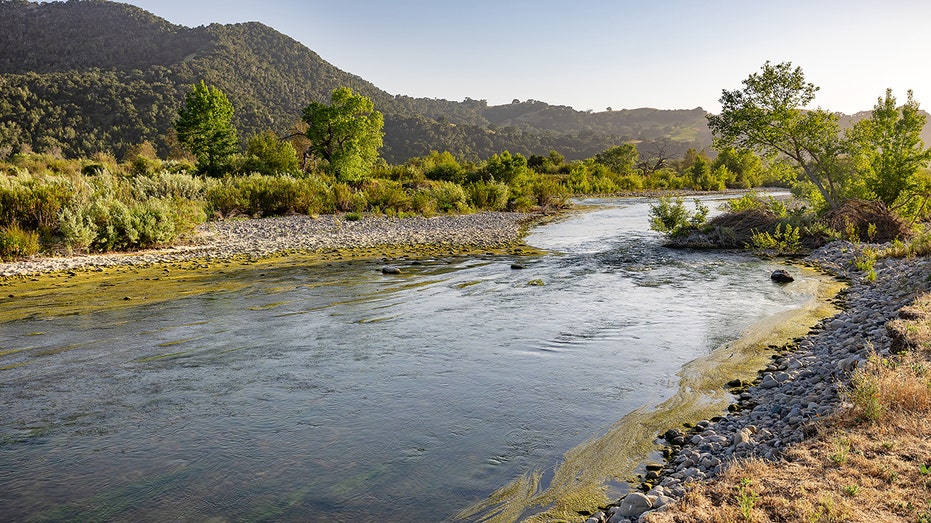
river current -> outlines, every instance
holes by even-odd
[[[567,451],[600,434],[631,410],[660,403],[677,390],[679,368],[736,338],[752,324],[810,299],[804,286],[772,284],[768,275],[782,265],[743,254],[666,249],[648,226],[649,199],[614,199],[581,201],[585,210],[533,230],[526,242],[546,253],[523,256],[486,255],[401,261],[402,275],[382,275],[380,260],[250,267],[205,276],[199,284],[217,288],[152,303],[132,299],[121,307],[64,314],[33,314],[0,325],[0,519],[50,521],[444,521],[529,471],[553,469]],[[14,302],[4,296],[0,310]]]

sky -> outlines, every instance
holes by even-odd
[[[303,43],[336,67],[365,79],[389,93],[460,101],[468,97],[497,105],[529,99],[594,111],[640,108],[718,110],[721,91],[742,88],[742,81],[768,62],[786,62],[802,67],[807,80],[821,88],[812,106],[849,114],[870,109],[889,87],[903,103],[910,88],[924,109],[931,109],[931,2],[924,0],[571,0],[132,0],[128,2],[176,24],[192,27],[214,23],[261,22]]]

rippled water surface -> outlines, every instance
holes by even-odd
[[[532,257],[484,256],[402,262],[402,276],[381,275],[379,261],[253,269],[211,275],[223,289],[148,305],[134,301],[108,312],[33,317],[0,325],[0,513],[5,520],[214,520],[423,521],[447,519],[530,469],[552,467],[566,451],[601,432],[632,409],[661,401],[675,391],[679,367],[736,336],[753,322],[806,301],[807,295],[772,284],[767,276],[778,266],[742,255],[667,250],[647,227],[648,200],[597,200],[598,208],[536,229],[527,242],[551,253]],[[232,291],[219,282],[238,281]]]

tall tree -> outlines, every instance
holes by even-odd
[[[268,175],[287,173],[293,173],[299,171],[299,163],[295,149],[291,143],[281,139],[272,130],[268,130],[250,136],[247,142],[243,171],[256,172]]]
[[[720,100],[722,107],[720,115],[708,115],[708,123],[715,137],[715,147],[747,148],[769,155],[781,155],[790,159],[816,188],[829,207],[836,208],[841,204],[844,172],[840,156],[843,150],[837,116],[821,109],[808,110],[804,109],[814,98],[819,88],[805,81],[802,69],[786,62],[776,65],[766,62],[759,73],[751,74],[744,82],[743,90],[724,91]]]
[[[907,101],[900,109],[897,105],[891,89],[887,89],[885,97],[878,99],[870,118],[857,123],[848,135],[848,147],[864,179],[869,196],[877,199],[891,207],[914,185],[914,176],[931,162],[931,148],[925,148],[920,134],[926,122],[926,116],[920,111],[918,102],[914,101],[912,91],[908,90]]]
[[[201,81],[186,95],[185,104],[179,111],[175,126],[179,142],[196,156],[198,167],[201,172],[211,176],[220,176],[229,170],[232,156],[240,151],[236,128],[232,125],[233,107],[224,93],[217,88]]]
[[[595,161],[610,168],[614,173],[624,175],[631,173],[634,169],[638,156],[638,152],[636,146],[630,142],[619,146],[612,147],[595,155]]]
[[[308,126],[305,134],[311,142],[310,148],[313,154],[324,161],[328,173],[345,182],[358,182],[368,177],[382,145],[384,120],[382,113],[374,110],[373,102],[363,95],[355,94],[347,86],[333,90],[330,105],[313,102],[303,109],[303,120]]]

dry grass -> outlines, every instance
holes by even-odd
[[[823,220],[827,226],[846,235],[848,240],[860,240],[879,243],[889,242],[896,239],[906,239],[912,235],[911,227],[905,221],[879,201],[849,200],[840,207],[827,213]]]
[[[788,450],[781,462],[771,463],[754,460],[735,463],[718,480],[692,488],[674,510],[649,516],[650,523],[687,522],[910,522],[931,523],[931,352],[918,350],[885,359],[874,357],[856,372],[847,391],[848,407],[836,415],[818,423],[816,436]],[[931,320],[928,315],[907,313],[890,328],[896,329],[914,327],[922,333],[914,338],[924,348],[931,342]],[[928,311],[931,297],[923,296],[908,309]]]

